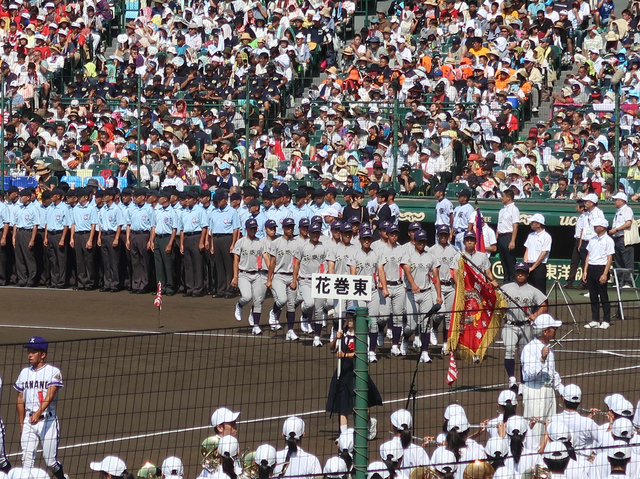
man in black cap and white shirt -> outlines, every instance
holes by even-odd
[[[525,250],[523,260],[529,267],[529,283],[546,295],[546,266],[549,256],[552,244],[552,237],[545,229],[545,218],[542,214],[536,213],[530,219],[530,226],[532,231],[525,242]]]
[[[609,233],[614,240],[615,249],[614,258],[614,267],[627,269],[632,272],[622,274],[620,279],[623,288],[629,288],[634,287],[633,275],[634,267],[634,250],[633,243],[625,241],[625,232],[634,228],[637,230],[638,226],[634,223],[634,217],[632,209],[628,205],[628,199],[626,194],[622,192],[618,192],[610,198],[613,199],[617,209],[613,220],[612,227]]]
[[[592,320],[584,327],[588,329],[598,328],[607,330],[610,326],[611,308],[607,290],[607,285],[610,269],[615,251],[614,239],[607,235],[608,222],[605,218],[596,217],[590,219],[590,224],[595,230],[595,236],[589,240],[582,280],[588,286],[591,305]],[[602,302],[603,320],[600,324],[600,306]]]

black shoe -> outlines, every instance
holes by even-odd
[[[130,289],[129,294],[139,294],[139,291],[137,290],[131,290]]]
[[[110,291],[112,293],[118,293],[119,291],[119,289],[117,288],[111,288]]]
[[[176,293],[173,291],[169,291],[165,293],[163,293],[167,296],[174,296]]]
[[[580,283],[578,287],[574,289],[583,290],[584,290],[588,289],[586,285],[587,284],[581,283]]]
[[[191,292],[187,292],[183,294],[183,297],[192,297],[193,295],[193,293]]]
[[[199,293],[194,293],[190,296],[195,297],[203,297],[207,294],[205,292],[201,292]]]
[[[85,288],[81,286],[77,286],[73,288],[75,289],[73,290],[78,291],[83,291]]]
[[[107,292],[111,291],[107,288],[100,288],[100,290],[98,291],[103,292]]]
[[[219,292],[214,296],[217,298],[226,298],[228,299],[227,295],[228,293],[223,292]]]
[[[47,285],[47,289],[55,289],[55,286],[51,285]]]
[[[575,288],[573,284],[574,283],[567,283],[564,285],[564,289],[573,289]]]

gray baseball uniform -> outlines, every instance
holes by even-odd
[[[242,307],[253,301],[253,312],[260,313],[265,296],[266,288],[266,280],[263,255],[266,251],[268,244],[261,239],[255,238],[252,240],[248,237],[243,237],[237,241],[232,252],[239,257],[238,287],[242,296],[238,302]]]
[[[406,336],[416,331],[418,323],[421,327],[423,333],[427,330],[428,322],[426,315],[434,304],[434,298],[432,290],[433,286],[430,275],[434,268],[439,268],[440,265],[437,259],[426,249],[421,255],[415,248],[414,251],[404,255],[402,259],[402,264],[410,266],[413,278],[420,290],[416,293],[412,293],[412,288],[408,280],[405,277],[405,286],[407,293],[406,307],[408,322],[408,331],[404,331]]]
[[[378,280],[378,266],[386,264],[386,259],[372,249],[366,252],[361,248],[354,250],[348,261],[348,265],[356,267],[356,275],[365,276],[372,276],[374,279],[372,292],[370,301],[356,301],[356,306],[362,307],[366,306],[368,310],[368,314],[371,319],[369,326],[369,333],[377,333],[379,328],[378,323],[382,320],[379,316],[380,302],[377,290]]]
[[[534,313],[537,309],[547,298],[543,293],[533,286],[527,283],[520,287],[515,281],[502,286],[503,291],[511,297],[507,299],[508,308],[502,330],[502,337],[505,348],[505,359],[515,359],[518,345],[522,347],[533,339],[532,327],[528,318],[528,314]],[[517,306],[522,306],[522,309]]]
[[[393,248],[388,244],[382,242],[378,250],[380,256],[386,260],[384,267],[387,283],[387,288],[389,292],[389,297],[384,298],[381,291],[379,291],[380,305],[380,312],[381,316],[386,318],[391,312],[394,327],[402,327],[403,323],[403,314],[405,309],[406,293],[402,271],[402,259],[406,250],[404,246],[397,244]]]
[[[455,293],[455,284],[452,277],[457,273],[460,255],[450,243],[443,247],[436,242],[429,250],[440,264],[439,273],[443,303],[442,307],[438,313],[434,316],[434,324],[439,325],[444,319],[447,330],[449,330],[451,313],[453,309],[453,304]]]
[[[297,301],[301,301],[302,305],[302,314],[309,320],[313,319],[317,322],[322,322],[322,313],[325,299],[312,299],[312,288],[311,279],[313,273],[326,273],[325,263],[330,248],[326,245],[319,243],[315,245],[309,241],[305,243],[295,252],[294,256],[300,263],[298,277],[298,294]],[[311,317],[313,312],[313,318]]]
[[[286,303],[288,312],[294,312],[296,305],[296,291],[291,289],[290,285],[293,275],[293,260],[296,249],[297,243],[295,239],[288,240],[284,237],[280,237],[270,243],[268,251],[272,261],[275,261],[274,272],[272,283],[272,290],[274,297],[274,301],[278,308],[282,309]]]

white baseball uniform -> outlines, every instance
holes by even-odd
[[[0,471],[7,472],[11,468],[8,458],[6,454],[5,443],[5,427],[3,422],[0,417]],[[2,380],[0,377],[0,389],[2,385]]]
[[[25,406],[25,415],[21,437],[21,446],[23,451],[22,460],[23,467],[34,467],[36,451],[40,440],[42,442],[43,456],[48,467],[55,473],[62,467],[57,458],[57,454],[59,442],[59,425],[56,410],[58,396],[57,392],[47,408],[41,415],[39,421],[35,424],[31,424],[29,420],[32,414],[36,412],[46,397],[48,388],[52,386],[64,387],[61,373],[59,369],[49,364],[45,365],[35,371],[31,366],[22,370],[14,386],[17,391],[23,394],[23,399]]]

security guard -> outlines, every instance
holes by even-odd
[[[13,209],[13,243],[15,254],[17,286],[22,287],[36,287],[37,267],[35,253],[35,245],[40,216],[38,205],[31,202],[31,190],[28,188],[24,188],[19,195],[20,206]]]
[[[283,235],[270,243],[267,252],[269,256],[269,268],[266,287],[271,289],[274,299],[273,309],[269,313],[269,322],[272,330],[282,329],[279,323],[280,313],[286,304],[287,310],[287,332],[284,340],[294,341],[299,339],[294,330],[296,302],[296,292],[290,287],[293,276],[293,267],[296,242],[293,235],[294,227],[294,218],[285,218],[282,223]]]
[[[294,255],[295,261],[291,286],[293,290],[299,289],[297,300],[302,302],[302,310],[303,332],[314,332],[313,347],[323,347],[320,338],[322,328],[322,313],[325,300],[312,298],[312,274],[325,272],[324,266],[327,259],[328,248],[320,242],[320,238],[323,224],[315,222],[309,226],[309,241],[300,246]],[[309,324],[311,320],[315,321],[313,330]]]
[[[391,353],[393,356],[406,355],[406,346],[403,350],[400,346],[400,339],[402,335],[403,321],[403,314],[405,310],[406,300],[406,292],[402,277],[402,257],[404,253],[404,247],[398,244],[399,232],[399,227],[389,222],[386,228],[387,242],[381,243],[377,250],[379,255],[387,260],[384,266],[388,293],[388,297],[384,297],[381,291],[379,292],[380,298],[380,313],[382,318],[386,318],[391,314],[392,324],[391,328],[392,334],[392,342]]]
[[[300,220],[304,218],[309,219],[314,215],[306,202],[306,191],[299,189],[295,191],[295,204],[292,203],[291,212],[292,210],[292,218],[295,220],[294,235],[299,235],[299,226]]]
[[[64,195],[64,190],[55,187],[52,191],[52,203],[50,207],[47,211],[45,225],[44,244],[48,258],[49,270],[49,286],[52,288],[61,289],[65,288],[66,282],[66,266],[67,261],[66,252],[66,244],[71,224],[71,213],[68,207],[63,201]]]
[[[444,321],[443,336],[443,353],[447,353],[447,340],[451,314],[453,310],[453,306],[455,294],[455,283],[460,255],[449,242],[451,235],[451,231],[449,225],[445,224],[441,224],[436,226],[437,243],[429,249],[440,265],[439,271],[441,288],[443,300],[443,306],[438,313],[434,315],[433,328],[430,337],[430,342],[433,346],[437,345],[437,331],[440,324]]]
[[[499,211],[497,227],[498,239],[498,249],[504,273],[504,283],[515,282],[515,273],[514,268],[516,260],[516,254],[515,250],[518,227],[520,220],[520,213],[514,202],[514,192],[509,189],[502,192],[502,198],[503,208]]]
[[[89,291],[94,289],[96,280],[95,265],[95,246],[97,237],[96,230],[99,221],[96,207],[89,202],[89,192],[82,188],[76,189],[78,202],[73,209],[73,223],[71,233],[70,245],[75,251],[77,273],[76,290],[85,290]]]
[[[529,265],[529,283],[538,289],[544,294],[546,294],[546,287],[547,271],[546,266],[552,245],[552,237],[545,229],[545,218],[542,214],[536,213],[530,219],[530,226],[532,230],[525,242],[525,249],[523,261]]]
[[[209,213],[209,233],[213,239],[210,242],[210,250],[214,257],[217,273],[217,297],[231,298],[235,294],[230,283],[233,273],[233,262],[231,254],[234,246],[240,235],[240,225],[237,211],[228,205],[228,193],[224,190],[217,190],[214,196],[214,203],[217,207]]]
[[[155,222],[151,229],[150,240],[154,257],[156,279],[161,285],[163,294],[170,296],[174,295],[176,291],[174,281],[173,263],[174,261],[174,247],[178,230],[178,215],[175,210],[170,204],[171,192],[165,189],[159,192],[158,205],[155,211]]]
[[[104,205],[98,212],[100,228],[97,245],[101,249],[103,269],[103,283],[102,292],[118,292],[119,288],[119,271],[120,253],[122,234],[122,228],[126,228],[126,221],[122,209],[114,202],[116,193],[115,188],[109,188],[104,191]]]
[[[131,252],[126,246],[120,249],[121,253],[120,264],[120,277],[122,282],[121,286],[125,287],[130,291],[132,291],[132,267]],[[125,219],[125,221],[128,221],[129,213],[129,209],[134,206],[133,199],[133,195],[134,189],[131,187],[126,187],[122,189],[119,206],[122,208]]]
[[[390,295],[387,289],[386,277],[384,267],[386,259],[371,248],[371,244],[373,241],[373,232],[367,225],[360,230],[360,248],[354,248],[353,253],[347,262],[350,268],[350,275],[369,276],[373,278],[371,297],[370,301],[357,301],[356,306],[366,306],[371,319],[369,325],[369,345],[368,358],[369,362],[377,362],[376,349],[380,322],[385,323],[386,319],[380,317],[379,313],[380,305],[380,298],[376,290],[380,288],[383,297],[386,298]]]
[[[529,272],[529,265],[524,262],[520,262],[515,265],[515,282],[503,285],[502,290],[506,293],[508,309],[505,316],[505,322],[502,329],[502,338],[505,348],[505,354],[504,365],[509,378],[509,387],[513,388],[517,386],[515,375],[515,362],[518,346],[523,346],[533,339],[531,324],[537,316],[547,312],[547,298],[543,293],[528,282]]]
[[[472,220],[474,212],[473,206],[468,202],[472,192],[465,188],[458,193],[459,206],[456,207],[453,212],[453,225],[455,238],[454,247],[459,251],[463,250],[464,235],[467,230],[469,230],[469,225]]]
[[[216,265],[214,259],[214,255],[211,253],[210,248],[205,247],[203,251],[204,276],[205,290],[206,294],[211,294],[215,297],[217,293],[217,281]],[[211,199],[211,191],[207,189],[199,191],[198,200],[199,200],[194,207],[204,209],[208,217],[215,207]]]
[[[184,297],[198,297],[203,295],[204,288],[203,267],[203,251],[208,240],[207,237],[210,218],[209,220],[204,209],[195,207],[196,201],[198,196],[195,191],[185,192],[186,198],[185,203],[186,207],[182,211],[181,220],[180,222],[182,226],[180,236],[180,252],[183,257],[185,285]]]
[[[46,222],[47,212],[52,202],[52,192],[49,190],[43,190],[41,196],[40,204],[34,199],[39,214],[38,225],[34,250],[36,261],[37,271],[35,283],[37,287],[40,284],[48,286],[50,281],[49,274],[49,261],[45,250],[44,241],[46,226]]]
[[[11,237],[9,233],[11,228],[12,218],[10,208],[4,200],[4,191],[0,190],[0,228],[2,228],[0,232],[0,286],[4,286],[8,284],[12,273],[8,267],[10,264],[10,257],[12,254],[11,243],[10,239]]]
[[[599,328],[607,330],[610,326],[611,306],[608,295],[607,284],[615,250],[614,240],[607,234],[608,222],[605,218],[596,217],[591,220],[591,225],[594,229],[596,236],[591,238],[587,246],[587,255],[585,262],[582,280],[588,286],[591,305],[592,320],[583,327],[589,329]],[[603,312],[603,320],[600,324],[600,304],[602,304]]]
[[[432,285],[435,289],[435,300],[439,305],[443,303],[441,290],[438,260],[426,249],[427,235],[424,230],[419,230],[414,234],[415,248],[413,252],[405,254],[402,259],[402,265],[405,275],[405,285],[407,292],[407,298],[406,307],[408,319],[408,327],[405,331],[405,337],[415,332],[414,346],[421,348],[420,362],[428,363],[432,361],[428,353],[429,337],[430,332],[429,319],[426,315],[433,306],[433,296]],[[420,325],[420,331],[417,330]]]
[[[266,212],[267,218],[275,221],[277,226],[276,228],[276,232],[279,236],[283,234],[282,227],[282,222],[285,218],[292,217],[291,212],[283,206],[284,198],[283,194],[280,189],[276,189],[271,196],[273,200],[273,205],[271,209]]]
[[[252,319],[253,325],[252,334],[256,335],[263,334],[260,326],[261,312],[266,290],[265,274],[263,274],[263,263],[268,263],[267,244],[264,239],[256,238],[257,226],[256,219],[250,218],[245,223],[247,235],[236,242],[233,249],[233,275],[230,285],[234,287],[239,287],[241,296],[235,307],[234,317],[238,321],[242,321],[242,310],[245,305],[252,302]]]
[[[143,188],[134,189],[134,206],[130,207],[128,211],[126,238],[126,248],[131,251],[132,271],[132,277],[131,294],[144,294],[149,282],[149,262],[150,264],[149,251],[151,250],[150,239],[151,228],[155,222],[155,213],[152,206],[146,202],[147,194],[147,190]]]

